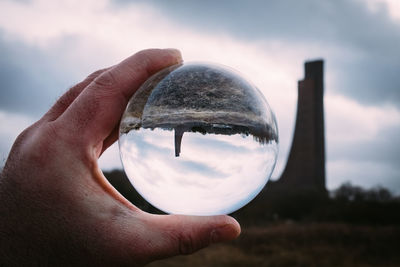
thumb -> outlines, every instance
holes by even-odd
[[[213,216],[195,216],[173,215],[160,215],[146,214],[147,224],[152,232],[152,236],[157,238],[157,242],[153,242],[152,251],[153,255],[148,255],[152,258],[159,259],[172,256],[190,254],[213,243],[227,241],[235,239],[239,235],[241,230],[238,222],[233,218],[227,215]]]

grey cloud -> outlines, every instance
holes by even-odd
[[[236,0],[214,1],[210,0],[200,1],[186,1],[172,0],[168,1],[156,0],[137,0],[133,1],[121,0],[113,0],[117,4],[125,4],[137,2],[149,3],[163,11],[173,19],[185,25],[191,25],[210,32],[229,31],[241,37],[260,39],[261,38],[279,37],[288,40],[336,41],[342,39],[351,44],[355,43],[366,47],[370,47],[377,43],[392,46],[391,44],[386,44],[380,40],[375,40],[372,44],[364,42],[373,40],[370,34],[382,36],[384,40],[393,35],[393,30],[399,28],[387,18],[384,10],[374,15],[370,13],[365,4],[360,1],[350,0],[323,1],[317,0],[275,0],[271,1],[257,0],[248,1]],[[400,38],[398,33],[396,38]]]
[[[192,173],[201,173],[206,176],[212,178],[225,178],[227,175],[206,164],[198,162],[187,160],[182,159],[178,161],[171,161],[170,164],[173,164],[175,169],[180,172],[189,174]],[[140,151],[137,153],[142,157],[156,156],[160,155],[166,158],[170,157],[174,157],[174,151],[162,146],[146,141],[139,136],[134,137],[132,134],[128,139],[134,140],[136,148]],[[204,146],[208,146],[213,148],[213,150],[222,150],[227,147],[233,150],[233,146],[229,144],[224,144],[224,142],[219,142],[205,141],[201,143]],[[174,140],[171,136],[171,142]],[[156,129],[159,131],[163,131],[164,130]],[[147,134],[144,132],[140,134]],[[219,147],[220,143],[222,147]],[[184,151],[185,147],[182,148]]]
[[[245,147],[244,146],[234,145],[225,141],[213,139],[214,138],[205,139],[207,138],[197,139],[190,141],[199,146],[204,146],[213,147],[213,149],[219,151],[223,151],[227,153],[251,153],[252,151]],[[248,138],[254,138],[251,136],[249,137],[245,137]]]
[[[376,12],[371,12],[363,1],[353,0],[322,1],[318,0],[283,0],[265,1],[261,0],[245,1],[236,0],[228,1],[183,1],[173,0],[169,1],[153,0],[148,1],[140,0],[133,1],[121,0],[114,0],[114,6],[118,7],[130,3],[144,3],[151,4],[177,23],[196,28],[199,31],[219,33],[229,33],[240,38],[252,40],[281,40],[295,45],[310,46],[310,55],[303,55],[307,58],[314,53],[311,45],[318,44],[322,47],[329,46],[364,55],[360,57],[348,58],[344,52],[342,57],[336,54],[332,55],[327,51],[323,56],[333,71],[338,73],[339,85],[336,89],[341,93],[355,99],[364,104],[375,104],[392,103],[400,107],[400,77],[397,73],[400,66],[400,24],[391,20],[384,5]]]
[[[351,180],[353,183],[368,187],[375,186],[379,184],[386,187],[396,194],[400,194],[400,139],[398,138],[400,131],[400,125],[383,128],[376,134],[376,138],[372,140],[361,140],[349,142],[328,142],[327,151],[328,165],[338,163],[345,161],[350,163],[356,167],[351,170],[344,171],[339,169],[327,169],[332,173],[328,173],[328,178],[332,179],[333,183],[336,186],[341,183]],[[370,166],[367,170],[356,166]],[[379,168],[379,173],[373,170]]]
[[[400,78],[399,74],[400,66],[400,53],[398,54],[393,54],[393,62],[388,62],[383,58],[376,55],[369,55],[368,57],[355,61],[350,62],[344,58],[339,58],[332,60],[331,64],[336,73],[338,78],[335,83],[339,92],[344,94],[364,104],[393,104],[400,108]]]
[[[32,0],[14,0],[14,1],[25,4],[31,4],[32,2]]]
[[[191,161],[186,160],[182,160],[179,166],[183,167],[180,171],[189,175],[192,173],[200,173],[210,178],[219,178],[217,179],[225,178],[229,176],[229,174],[225,174],[219,171],[212,167],[202,163]]]
[[[14,41],[9,41],[4,38],[0,30],[0,79],[1,83],[0,98],[0,109],[13,112],[27,114],[36,117],[46,112],[53,102],[71,85],[71,81],[76,81],[77,76],[75,72],[64,65],[62,61],[59,61],[57,54],[62,53],[62,47],[53,51],[43,50],[39,48],[26,45],[20,42]]]
[[[370,162],[379,163],[396,168],[400,172],[400,165],[399,167],[400,159],[400,139],[398,138],[400,130],[400,126],[395,127],[385,128],[378,132],[375,140],[369,141],[354,141],[350,144],[345,142],[341,142],[328,147],[328,157],[330,161],[341,160],[348,160],[362,162]],[[382,176],[386,176],[386,174],[382,174]]]

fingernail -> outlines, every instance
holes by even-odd
[[[178,62],[181,63],[179,62],[183,62],[182,56],[181,52],[177,49],[173,48],[168,48],[164,49],[164,50],[171,54],[175,57],[176,57]]]
[[[226,224],[211,231],[211,242],[214,243],[225,241],[233,240],[234,239],[238,236],[240,232],[239,233],[236,226],[232,224]]]

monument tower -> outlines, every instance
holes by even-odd
[[[310,190],[321,192],[325,192],[325,155],[324,122],[323,93],[324,86],[323,73],[323,60],[305,62],[305,78],[298,82],[298,96],[297,115],[294,135],[290,152],[286,166],[279,180],[275,182],[270,181],[265,190],[270,190],[279,189],[279,191]]]

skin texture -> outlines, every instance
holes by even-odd
[[[0,178],[0,266],[140,266],[151,261],[181,254],[189,254],[212,243],[235,239],[240,234],[240,226],[232,217],[224,216],[201,217],[176,215],[153,215],[142,211],[122,197],[107,181],[98,166],[98,157],[118,138],[118,124],[127,103],[131,96],[148,77],[163,68],[182,61],[179,51],[172,49],[152,49],[139,52],[110,68],[97,71],[65,93],[43,117],[19,135],[12,148]]]

